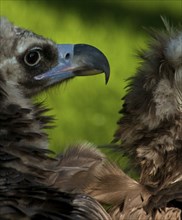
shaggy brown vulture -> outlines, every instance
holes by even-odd
[[[179,219],[182,205],[182,127],[182,31],[181,26],[178,28],[170,27],[167,21],[163,19],[166,29],[165,31],[151,30],[152,39],[149,45],[149,49],[138,54],[141,59],[141,64],[135,76],[130,79],[126,96],[123,99],[124,103],[121,112],[122,116],[118,123],[119,127],[115,134],[115,142],[120,142],[120,148],[141,169],[140,176],[139,186],[143,188],[137,192],[141,198],[146,204],[144,209],[148,212],[155,211],[157,220],[160,215],[159,208],[171,209],[171,213],[163,212],[163,219]],[[145,198],[146,194],[148,198]]]
[[[172,29],[164,19],[167,31],[151,31],[152,37],[148,50],[140,53],[139,56],[142,59],[141,66],[138,70],[135,76],[130,79],[130,83],[128,87],[127,95],[123,98],[124,102],[121,112],[122,116],[118,123],[119,127],[115,134],[115,141],[120,142],[120,148],[141,168],[140,183],[155,191],[156,190],[167,188],[177,182],[182,181],[182,94],[182,31],[181,27]]]
[[[128,87],[128,91],[126,95],[123,99],[124,103],[121,112],[122,116],[120,120],[118,121],[119,127],[115,134],[115,141],[120,141],[121,150],[125,151],[128,156],[135,160],[135,162],[141,169],[140,182],[153,188],[164,187],[170,183],[172,183],[182,179],[182,160],[180,159],[182,156],[182,30],[181,29],[170,28],[166,22],[167,31],[155,31],[151,32],[152,38],[148,50],[140,53],[138,57],[141,57],[141,66],[138,70],[135,76],[130,79],[130,83]]]
[[[151,31],[152,38],[148,50],[140,52],[141,65],[135,76],[131,78],[126,96],[123,98],[124,102],[121,112],[122,116],[118,123],[119,127],[115,134],[115,142],[119,143],[121,151],[131,158],[141,168],[140,180],[137,182],[128,176],[119,168],[111,163],[98,151],[92,151],[92,157],[87,157],[89,148],[77,148],[77,155],[82,155],[84,159],[81,167],[71,175],[71,166],[69,162],[75,153],[76,148],[66,152],[63,157],[68,159],[64,161],[70,176],[65,176],[64,183],[59,182],[61,187],[65,182],[69,183],[76,175],[81,176],[79,172],[84,168],[89,171],[84,175],[84,182],[81,183],[82,178],[80,178],[76,191],[82,191],[90,195],[101,203],[112,206],[108,211],[113,220],[131,220],[135,219],[146,220],[169,220],[173,219],[177,220],[181,219],[182,183],[182,80],[182,33],[181,29],[170,28],[165,20],[166,31]],[[65,190],[74,189],[74,185],[64,184],[69,187]]]
[[[29,31],[15,26],[5,19],[3,17],[0,22],[0,41],[1,45],[0,56],[0,219],[5,220],[30,220],[43,219],[47,220],[70,219],[78,220],[89,219],[105,220],[110,218],[103,208],[93,199],[86,195],[66,193],[60,188],[59,190],[53,186],[56,178],[57,167],[61,170],[59,165],[61,158],[54,158],[49,156],[50,152],[47,148],[48,144],[47,136],[44,129],[48,127],[53,118],[43,115],[47,110],[40,104],[34,104],[31,99],[36,94],[56,84],[64,82],[76,76],[90,75],[105,72],[107,82],[109,75],[109,65],[105,56],[97,49],[91,46],[82,44],[70,45],[57,45],[53,42]]]

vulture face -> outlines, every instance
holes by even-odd
[[[46,88],[74,77],[79,76],[98,74],[104,72],[106,77],[106,83],[109,78],[109,65],[107,60],[103,53],[93,46],[82,44],[56,44],[51,41],[24,29],[14,26],[5,19],[1,19],[0,28],[1,50],[0,54],[1,80],[10,86],[18,87],[26,96],[31,96],[45,89]]]

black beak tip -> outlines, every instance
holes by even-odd
[[[99,49],[94,46],[86,44],[76,44],[74,47],[74,55],[80,58],[80,60],[84,61],[84,62],[89,68],[93,69],[93,74],[91,70],[90,72],[94,75],[94,74],[105,73],[105,83],[107,84],[109,80],[110,74],[110,68],[108,60],[106,56]]]
[[[101,67],[102,69],[105,74],[105,83],[107,84],[109,80],[110,76],[110,67],[109,62],[106,56],[100,51],[99,52]]]
[[[105,75],[105,84],[107,84],[109,80],[110,76],[110,67],[108,62],[107,65],[104,69]]]

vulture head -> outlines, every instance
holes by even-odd
[[[109,80],[109,65],[106,58],[102,52],[93,46],[82,44],[56,44],[52,41],[27,30],[15,26],[2,17],[0,25],[0,38],[1,42],[0,61],[1,72],[0,75],[1,89],[5,90],[6,93],[14,94],[16,96],[23,95],[29,97],[47,88],[56,84],[61,83],[77,76],[92,75],[105,72],[106,82]]]
[[[47,139],[45,134],[42,130],[53,119],[42,115],[47,110],[40,104],[36,104],[32,103],[31,97],[44,90],[57,84],[61,84],[77,76],[88,76],[104,72],[106,77],[106,82],[108,81],[110,72],[109,68],[109,64],[104,54],[96,48],[92,46],[84,44],[56,44],[52,41],[36,34],[28,30],[15,26],[3,17],[0,22],[0,39],[1,43],[0,60],[0,112],[3,118],[2,129],[0,136],[3,141],[8,139],[8,141],[12,140],[24,145],[30,144],[32,146],[35,142],[36,147],[47,148]],[[22,122],[18,121],[20,117]],[[15,122],[14,118],[18,120]]]
[[[128,87],[127,93],[123,99],[123,105],[120,112],[122,116],[118,123],[118,128],[114,136],[115,136],[114,142],[120,142],[120,149],[126,153],[141,169],[141,181],[142,183],[151,187],[160,187],[166,184],[171,183],[182,178],[182,165],[181,161],[182,151],[182,32],[181,27],[177,28],[173,28],[164,20],[166,30],[151,30],[151,40],[148,47],[148,50],[139,52],[139,56],[141,64],[136,74],[131,78]]]

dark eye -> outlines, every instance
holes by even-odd
[[[33,66],[37,65],[40,61],[41,59],[41,55],[39,50],[31,50],[33,51],[29,51],[24,57],[24,62],[29,66]]]

